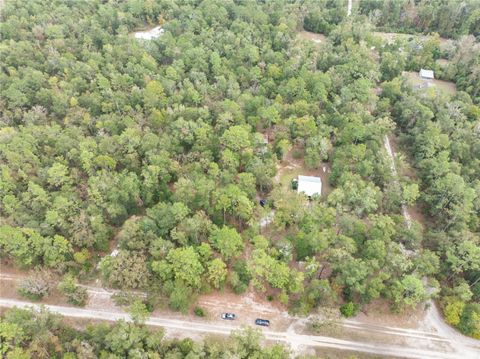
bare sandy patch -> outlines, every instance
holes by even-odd
[[[393,44],[397,39],[400,40],[408,40],[412,39],[416,36],[414,35],[400,33],[386,32],[374,31],[376,32],[373,32],[374,35],[379,37],[383,40],[389,44]]]
[[[221,321],[221,314],[227,312],[236,314],[235,324],[254,325],[255,319],[259,318],[270,320],[271,325],[270,328],[277,330],[285,330],[290,324],[292,319],[288,314],[285,307],[276,301],[272,302],[266,300],[266,296],[250,290],[244,294],[236,294],[228,291],[220,292],[215,292],[208,294],[201,295],[197,301],[197,306],[201,307],[207,310],[209,318],[213,321]],[[222,320],[228,324],[229,321]]]
[[[356,321],[366,324],[375,325],[384,325],[388,324],[390,326],[406,328],[414,328],[418,327],[418,322],[422,320],[425,315],[425,312],[422,306],[417,307],[417,308],[400,313],[393,313],[388,302],[386,300],[378,299],[369,304],[365,305],[360,313],[355,318]]]
[[[317,44],[320,44],[325,42],[327,38],[325,35],[317,33],[307,31],[303,30],[298,33],[298,35],[301,39],[306,40],[310,40]]]
[[[436,63],[439,65],[444,68],[448,66],[449,64],[449,60],[441,58],[442,59],[438,59],[437,58]]]

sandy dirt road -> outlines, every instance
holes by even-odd
[[[266,339],[281,342],[290,346],[294,352],[301,353],[308,348],[321,347],[408,358],[447,358],[480,359],[480,341],[461,335],[444,323],[434,304],[430,306],[420,327],[413,329],[377,324],[366,323],[354,319],[338,322],[342,327],[354,333],[361,333],[363,337],[344,337],[343,339],[327,336],[298,334],[304,333],[308,319],[296,317],[270,303],[262,303],[247,295],[246,297],[225,298],[213,296],[207,296],[200,300],[200,305],[214,316],[206,320],[169,312],[156,312],[146,323],[153,326],[162,326],[172,335],[198,337],[207,334],[227,335],[233,330],[245,325],[251,325],[256,316],[268,318],[272,321],[272,327],[264,330]],[[64,305],[44,304],[47,309],[62,315],[71,317],[114,321],[120,319],[129,320],[129,315],[113,303],[111,296],[118,291],[94,286],[86,286],[90,300],[85,308],[78,308]],[[30,307],[39,308],[41,304],[29,302],[6,296],[4,291],[1,296],[0,307]],[[15,283],[24,276],[12,273],[0,273],[0,286],[5,287],[6,283]],[[231,322],[218,320],[220,312],[231,310],[240,314],[238,320]],[[392,337],[398,339],[394,341],[387,340]],[[381,338],[375,342],[372,337]],[[138,292],[139,297],[144,294]]]
[[[479,352],[474,351],[474,349],[460,353],[455,352],[449,353],[432,350],[412,348],[401,346],[370,344],[322,336],[308,335],[297,334],[291,331],[284,332],[272,331],[267,329],[263,329],[263,333],[266,339],[273,341],[287,344],[295,351],[299,351],[303,347],[322,347],[370,353],[385,356],[390,356],[410,358],[435,358],[440,359],[465,358],[478,358]],[[210,324],[163,318],[161,317],[151,317],[146,322],[147,325],[154,326],[160,326],[168,330],[180,331],[186,335],[197,332],[205,334],[230,335],[231,331],[240,328],[234,322],[222,324]],[[76,318],[93,319],[109,321],[123,320],[130,321],[130,316],[124,313],[109,311],[103,311],[62,306],[50,305],[43,305],[47,309],[52,312],[65,316]],[[5,307],[12,307],[40,309],[42,305],[29,302],[10,299],[0,299],[0,306]]]

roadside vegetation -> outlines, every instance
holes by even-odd
[[[57,286],[51,276],[61,280],[57,288],[73,305],[84,305],[87,299],[79,281],[98,277],[109,287],[147,292],[150,302],[129,304],[139,323],[160,298],[176,311],[189,312],[199,294],[216,291],[255,292],[279,302],[294,314],[307,315],[324,306],[339,308],[346,317],[355,315],[365,304],[380,300],[388,301],[393,311],[409,310],[437,295],[448,322],[469,335],[480,338],[480,56],[475,1],[466,1],[470,9],[457,21],[470,23],[461,27],[400,25],[417,33],[435,32],[457,39],[449,49],[441,48],[439,36],[401,38],[389,44],[373,34],[376,25],[387,31],[398,30],[398,20],[386,19],[388,0],[379,11],[375,6],[383,2],[359,1],[357,14],[346,17],[346,1],[265,2],[201,1],[128,1],[117,4],[95,1],[70,3],[14,0],[4,3],[0,31],[3,70],[0,75],[0,251],[3,263],[34,272],[18,289],[27,298],[39,300]],[[294,154],[307,172],[328,167],[329,194],[310,201],[275,179],[283,159]],[[164,348],[146,328],[120,323],[107,330],[105,326],[69,335],[85,337],[94,352],[117,350],[106,346],[107,331],[140,331],[138,350],[153,350],[148,343]],[[422,68],[433,68],[438,78],[455,82],[457,91],[445,92],[438,88],[414,88],[402,74],[405,70],[417,72]],[[407,156],[396,160],[400,169],[411,168],[413,173],[394,179],[384,145],[385,136],[395,134]],[[129,36],[134,30],[161,24],[165,32],[157,39],[146,41]],[[402,214],[402,203],[423,211],[426,220],[407,224]],[[298,38],[298,33],[305,30],[328,35],[320,43]],[[173,341],[165,347],[175,351],[197,346],[190,341]],[[274,217],[265,230],[259,225],[266,212],[274,209]],[[273,347],[279,358],[286,354],[281,347]],[[34,316],[14,310],[10,316]],[[436,60],[448,58],[448,65],[441,67]],[[219,353],[234,350],[220,346]],[[258,202],[266,198],[266,210]],[[428,2],[420,1],[417,12]]]
[[[141,316],[137,315],[135,323],[119,321],[114,324],[99,323],[87,325],[81,329],[72,327],[58,316],[45,311],[38,312],[19,309],[9,309],[4,315],[0,327],[0,352],[3,357],[13,359],[46,358],[62,358],[66,359],[87,358],[220,358],[228,357],[245,358],[286,359],[290,357],[289,350],[280,345],[264,345],[262,336],[259,330],[247,328],[233,332],[229,338],[217,337],[211,337],[201,341],[195,341],[189,338],[183,339],[173,339],[165,337],[165,332],[161,329],[151,329],[144,324]]]

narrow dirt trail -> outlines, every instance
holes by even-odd
[[[394,184],[399,187],[400,187],[400,185],[398,179],[398,174],[395,163],[395,155],[390,142],[388,135],[385,135],[384,140],[384,146],[388,155],[390,159],[390,168],[393,175]],[[405,203],[402,203],[401,206],[402,213],[405,219],[406,224],[409,229],[411,228],[412,222],[412,218]]]

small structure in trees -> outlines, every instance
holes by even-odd
[[[321,178],[319,177],[309,176],[305,176],[299,175],[298,178],[298,190],[297,188],[298,193],[303,193],[309,197],[311,197],[315,195],[321,195],[322,185]]]
[[[144,31],[139,31],[134,34],[135,39],[146,40],[151,40],[159,37],[164,33],[164,29],[160,26]]]
[[[421,69],[419,74],[422,79],[431,80],[435,79],[434,78],[434,71],[432,70]]]

